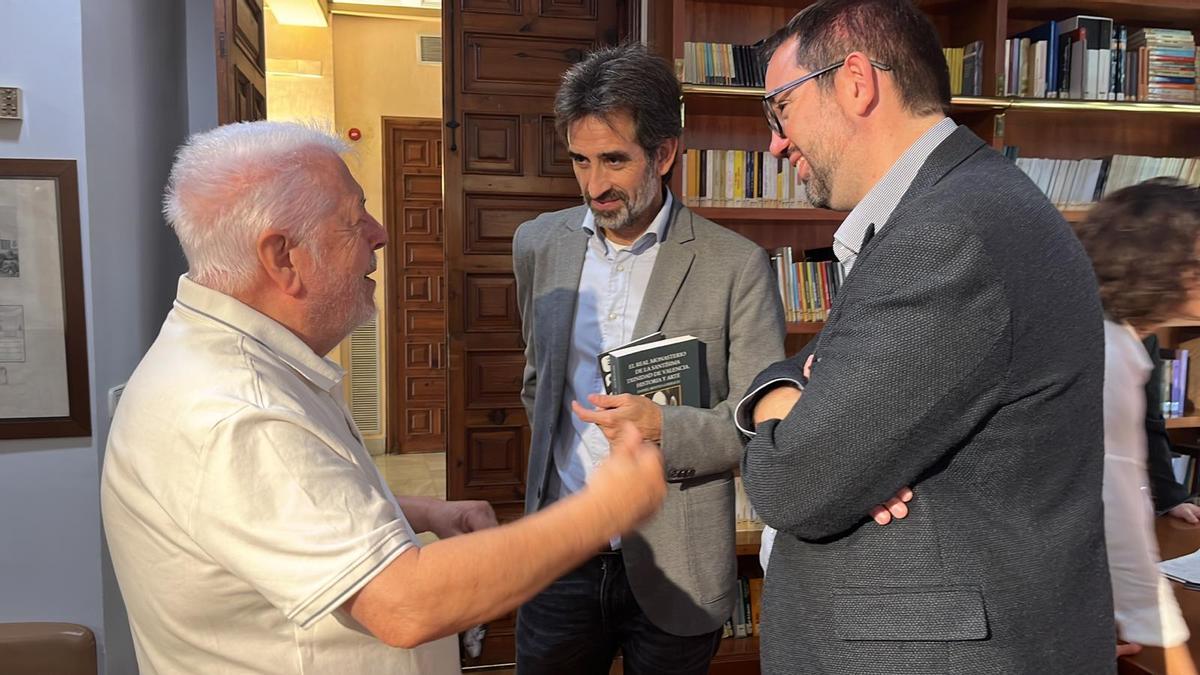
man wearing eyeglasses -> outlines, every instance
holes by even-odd
[[[779,530],[770,558],[763,607],[762,665],[764,673],[1101,673],[1114,671],[1112,607],[1105,559],[1101,499],[1103,330],[1096,285],[1084,252],[1060,213],[1016,167],[944,115],[950,102],[947,68],[934,29],[909,0],[822,0],[805,9],[767,42],[766,109],[773,153],[794,163],[814,205],[850,212],[835,234],[834,250],[849,273],[822,332],[802,353],[761,373],[736,411],[739,425],[750,438],[741,469],[750,499],[767,524]],[[907,517],[888,527],[866,527],[863,514],[907,485],[914,490]]]

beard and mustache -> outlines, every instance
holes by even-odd
[[[654,205],[655,197],[662,188],[662,182],[654,162],[647,162],[647,166],[633,195],[614,185],[599,196],[592,196],[585,190],[583,195],[585,203],[592,212],[595,223],[606,230],[620,234],[637,228],[648,211]],[[620,201],[622,206],[614,211],[600,211],[593,207],[593,201],[609,202],[614,200]]]

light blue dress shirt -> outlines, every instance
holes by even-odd
[[[590,408],[587,397],[591,393],[605,393],[597,355],[622,345],[638,337],[633,332],[657,256],[661,242],[665,238],[673,198],[667,190],[663,205],[646,232],[628,247],[617,246],[606,238],[602,229],[596,226],[592,212],[587,210],[582,227],[590,235],[580,278],[564,387],[563,406],[554,445],[554,462],[561,482],[560,497],[584,488],[591,473],[609,454],[609,442],[596,425],[580,421],[571,410],[571,400]]]

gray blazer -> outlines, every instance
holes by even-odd
[[[742,471],[750,498],[766,523],[780,529],[765,578],[762,649],[763,673],[1084,674],[1114,672],[1114,631],[1101,502],[1103,337],[1101,308],[1092,266],[1067,223],[1026,175],[962,126],[933,152],[887,222],[862,250],[812,351],[816,362],[803,396],[785,420],[764,422],[748,445]],[[883,528],[863,516],[907,484],[915,490],[908,517]],[[798,378],[806,352],[761,374],[756,385],[781,376]]]
[[[778,292],[765,251],[754,243],[691,212],[676,200],[635,327],[635,337],[661,330],[668,337],[690,333],[706,343],[710,409],[664,406],[662,445],[669,487],[662,511],[636,533],[622,537],[622,550],[631,589],[647,616],[663,630],[680,635],[697,635],[717,629],[731,613],[735,575],[733,473],[744,447],[732,420],[732,407],[746,391],[751,378],[766,365],[783,357],[784,320]],[[581,228],[586,206],[541,215],[521,225],[514,236],[513,259],[527,357],[522,394],[532,431],[526,490],[526,512],[534,512],[553,500],[557,476],[551,449],[562,405],[577,293],[589,234]]]

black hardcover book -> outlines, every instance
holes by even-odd
[[[691,335],[666,339],[659,333],[637,339],[634,342],[598,355],[605,388],[608,394],[630,393],[644,396],[661,405],[683,405],[695,407],[706,407],[705,344]]]

